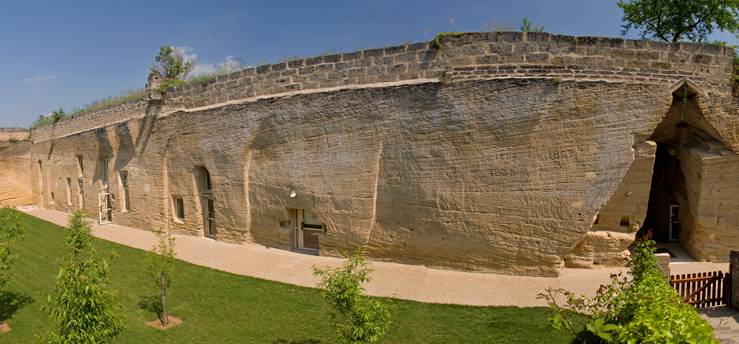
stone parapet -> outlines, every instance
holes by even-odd
[[[668,43],[617,38],[565,36],[545,33],[492,32],[488,33],[462,33],[443,37],[437,44],[426,42],[292,60],[250,68],[218,77],[205,84],[195,84],[176,88],[166,93],[162,100],[165,107],[173,110],[198,108],[242,99],[311,90],[332,89],[345,86],[368,85],[422,79],[437,79],[443,82],[460,82],[479,79],[504,78],[534,78],[600,80],[623,82],[672,84],[687,77],[706,91],[727,94],[731,92],[729,81],[732,70],[733,49],[714,45],[687,43]],[[51,125],[33,129],[33,140],[38,141],[64,136],[131,119],[144,116],[147,104],[146,100],[138,100],[89,113]]]
[[[0,142],[7,141],[21,141],[29,139],[29,130],[22,128],[0,128]]]

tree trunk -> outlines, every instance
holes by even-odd
[[[163,287],[166,285],[165,282],[166,277],[164,273],[160,273],[160,282],[161,290],[160,297],[161,305],[162,319],[160,319],[165,326],[169,324],[166,301],[167,291],[166,287]]]

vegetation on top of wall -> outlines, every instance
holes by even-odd
[[[169,91],[177,87],[192,86],[192,85],[205,86],[213,80],[219,76],[227,74],[233,71],[224,72],[226,71],[217,71],[212,73],[203,74],[183,80],[177,79],[167,80],[160,85],[160,91],[165,92]]]
[[[628,264],[630,278],[614,275],[610,284],[601,286],[594,297],[576,296],[571,292],[561,289],[548,289],[538,297],[547,301],[555,315],[550,320],[550,325],[556,329],[576,333],[578,328],[568,319],[574,313],[587,314],[591,316],[584,330],[578,334],[583,343],[719,343],[715,340],[713,329],[692,306],[684,302],[681,296],[668,283],[666,277],[658,267],[655,255],[655,244],[652,240],[637,242]],[[558,295],[564,295],[567,304],[561,305],[556,300]]]
[[[101,109],[126,103],[134,100],[143,99],[145,96],[145,92],[142,88],[135,90],[127,90],[118,95],[94,101],[80,108],[76,108],[67,114],[61,107],[47,115],[40,115],[36,121],[32,124],[31,128],[35,128],[55,123],[62,120],[76,117],[84,113],[93,112]]]
[[[440,32],[436,34],[431,43],[431,46],[436,49],[439,49],[441,46],[441,41],[446,37],[453,37],[462,35],[465,32]]]
[[[101,99],[88,104],[81,108],[74,109],[69,115],[69,117],[75,117],[86,112],[90,112],[117,105],[123,104],[134,100],[143,99],[145,96],[145,90],[141,89],[136,89],[134,90],[127,90],[116,96]]]
[[[523,18],[519,27],[517,28],[510,24],[494,22],[487,23],[482,30],[492,32],[500,32],[505,31],[510,32],[514,31],[527,32],[543,32],[545,29],[543,25],[536,24],[527,18]],[[435,49],[440,49],[442,40],[446,37],[453,37],[468,33],[466,32],[438,32],[430,44]]]

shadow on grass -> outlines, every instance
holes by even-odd
[[[32,303],[36,301],[32,298],[22,293],[13,292],[9,291],[2,291],[0,294],[0,323],[9,319],[18,311],[26,305],[27,305]]]
[[[281,338],[272,342],[272,344],[321,344],[321,341],[316,339],[311,339],[293,340],[289,340]]]
[[[146,296],[141,296],[138,302],[138,307],[143,310],[150,312],[156,315],[158,319],[162,319],[163,315],[163,311],[160,300],[158,295],[148,295]]]

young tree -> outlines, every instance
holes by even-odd
[[[363,257],[363,249],[359,248],[340,269],[314,268],[314,274],[320,279],[319,286],[323,298],[332,310],[332,316],[336,323],[337,336],[342,343],[375,343],[386,331],[390,324],[390,311],[388,306],[379,300],[367,297],[361,284],[369,281],[371,271]]]
[[[158,244],[153,247],[148,259],[148,272],[159,291],[158,317],[162,325],[165,326],[169,324],[169,318],[167,304],[167,293],[175,273],[175,238],[169,233],[162,230],[154,231],[158,238]]]
[[[22,238],[24,232],[24,228],[18,211],[14,209],[13,208],[0,208],[0,291],[2,291],[9,281],[9,277],[7,273],[12,263],[16,257],[13,248],[13,244]]]
[[[521,28],[520,26],[520,31],[525,32],[543,32],[544,30],[544,26],[535,24],[528,19],[529,18],[524,18],[522,21]]]
[[[620,0],[618,5],[624,12],[622,29],[624,34],[632,29],[640,29],[642,38],[657,39],[670,42],[676,42],[684,40],[699,42],[704,42],[708,36],[716,29],[733,32],[739,29],[739,25],[737,21],[739,14],[739,1],[735,0]]]
[[[51,316],[52,330],[44,341],[48,343],[108,343],[123,330],[123,316],[109,288],[108,276],[109,272],[109,264],[107,260],[97,258],[95,250],[91,247],[92,239],[90,222],[86,220],[82,211],[78,211],[71,216],[68,227],[69,233],[67,240],[71,253],[60,269],[56,279],[54,295],[49,295],[47,309]]]
[[[155,58],[156,63],[152,69],[157,72],[166,80],[181,80],[193,69],[196,61],[187,58],[183,49],[170,46],[161,46],[159,52]]]

